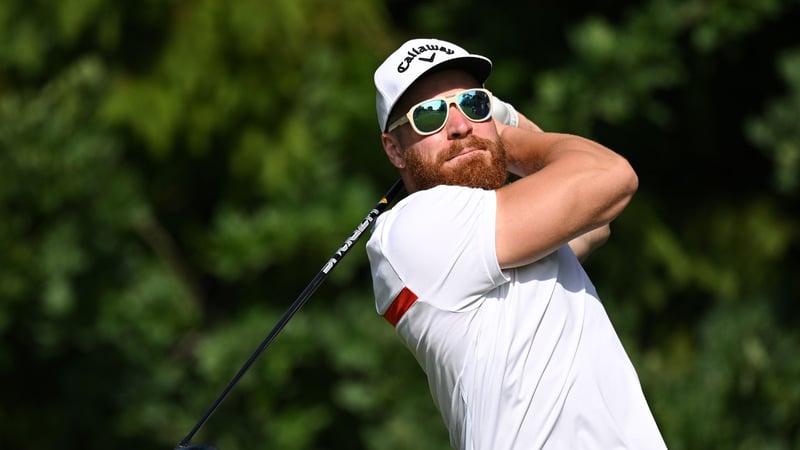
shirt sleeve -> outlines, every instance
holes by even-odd
[[[371,262],[376,259],[376,253],[380,253],[382,271],[398,279],[403,287],[412,290],[421,300],[443,310],[462,311],[476,307],[487,292],[508,281],[497,261],[495,243],[496,198],[494,191],[452,186],[441,186],[412,194],[382,219],[368,245]],[[383,300],[387,307],[393,298]]]

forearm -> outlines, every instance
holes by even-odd
[[[498,255],[502,267],[513,267],[532,262],[585,234],[608,224],[622,211],[638,187],[638,180],[634,171],[623,157],[593,141],[573,135],[527,131],[516,128],[505,128],[502,138],[507,150],[509,170],[523,177],[498,190]],[[589,240],[586,249],[591,250],[603,241],[594,244]],[[530,239],[534,234],[538,238]]]
[[[610,236],[610,225],[607,224],[587,232],[573,239],[568,244],[575,255],[580,262],[584,262],[588,256],[605,243]],[[512,114],[516,115],[515,127],[528,130],[542,133],[542,129],[522,114],[517,112],[511,105],[505,104],[508,109],[508,114]],[[515,164],[518,172],[522,175],[522,170],[518,169],[519,164]]]
[[[569,242],[569,246],[579,261],[583,262],[593,252],[607,241],[610,235],[610,225],[607,224],[598,228],[597,228],[575,238]]]
[[[501,140],[504,133],[507,128],[517,128],[532,132],[544,132],[541,128],[523,114],[518,112],[512,105],[495,97],[493,105],[495,109],[495,121]],[[520,176],[526,175],[533,172],[525,173],[521,168],[517,161],[519,157],[513,155],[509,158],[511,162],[508,168],[511,173]],[[511,152],[517,147],[515,145]]]
[[[616,160],[622,157],[603,146],[590,140],[575,135],[537,131],[515,127],[500,126],[498,130],[502,142],[506,151],[507,165],[509,172],[522,177],[535,173],[547,165],[571,152],[581,152],[587,157],[583,160],[594,159],[599,164]]]
[[[624,208],[638,187],[638,177],[623,157],[595,142],[578,136],[544,132],[535,124],[508,104],[500,102],[496,122],[501,141],[506,151],[507,170],[521,178],[498,192],[497,252],[502,268],[514,267],[534,261],[567,243],[581,263],[610,237],[610,223]],[[530,239],[531,232],[536,233],[537,239]]]

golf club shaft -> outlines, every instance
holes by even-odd
[[[188,447],[191,440],[227,396],[232,389],[259,356],[272,342],[277,335],[294,315],[308,300],[322,283],[330,272],[352,248],[359,239],[363,233],[388,206],[403,188],[402,180],[398,179],[337,251],[332,256],[310,282],[280,319],[272,330],[229,382],[220,394],[193,428],[177,445],[176,450]]]

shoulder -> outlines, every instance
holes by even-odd
[[[468,221],[488,212],[493,214],[496,206],[495,191],[459,186],[451,186],[444,185],[411,194],[390,211],[390,217],[401,222],[412,222],[430,226],[447,225],[456,222]]]
[[[370,246],[384,254],[399,256],[406,254],[410,257],[421,251],[448,254],[458,249],[485,239],[494,242],[496,203],[494,191],[455,186],[437,186],[437,187],[414,193],[405,198],[391,209],[379,217],[372,235]]]
[[[476,233],[493,238],[496,209],[495,191],[456,186],[447,186],[443,185],[410,194],[378,218],[370,240],[374,246],[384,247],[384,251],[401,251],[411,243],[417,248],[424,248],[435,244],[437,248],[445,242],[459,241],[476,237]]]

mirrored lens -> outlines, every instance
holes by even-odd
[[[487,119],[491,113],[491,102],[488,94],[482,91],[471,90],[460,94],[457,103],[459,107],[466,116],[472,120],[477,121],[481,121]]]
[[[423,103],[414,110],[413,117],[414,124],[420,132],[426,133],[434,131],[442,126],[446,119],[448,110],[448,106],[444,100],[437,99]]]

